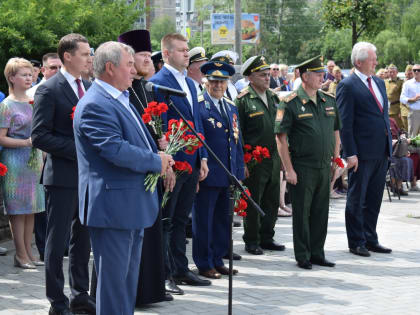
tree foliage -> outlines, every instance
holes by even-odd
[[[152,49],[153,51],[157,51],[161,50],[161,40],[166,34],[173,33],[176,31],[176,27],[174,21],[168,16],[164,16],[154,19],[151,25],[150,35],[151,37]]]
[[[57,50],[58,41],[63,36],[72,32],[79,33],[87,37],[91,46],[96,47],[103,42],[111,40],[116,40],[119,34],[132,29],[134,23],[139,17],[142,12],[141,0],[136,0],[129,3],[125,0],[0,0],[0,66],[3,68],[9,58],[16,56],[41,60],[43,54]],[[1,76],[0,83],[1,89],[5,91],[5,79]]]
[[[352,30],[352,46],[357,42],[358,38],[364,35],[369,36],[376,35],[380,30],[384,28],[386,1],[384,0],[322,0],[323,12],[323,19],[327,28],[334,29],[345,29],[347,28]]]

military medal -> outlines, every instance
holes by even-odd
[[[222,126],[223,125],[219,122],[216,123],[218,124],[216,124],[218,128],[221,128]]]
[[[209,118],[207,119],[211,124],[212,122],[212,124],[215,129],[215,122],[214,118]]]
[[[233,133],[236,145],[238,143],[239,135],[239,131],[237,119],[237,116],[234,112],[233,117],[233,124],[232,122],[233,129]]]
[[[302,105],[301,109],[304,113],[305,110],[305,107],[303,106]]]
[[[256,110],[256,106],[254,105],[252,105],[252,110]]]

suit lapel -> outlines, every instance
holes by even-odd
[[[375,110],[379,113],[382,114],[379,108],[373,95],[365,84],[360,78],[360,77],[355,74],[351,75],[355,77],[353,77],[354,82],[358,85],[358,91],[365,94],[365,97],[371,101],[369,103],[372,105],[370,106],[374,106]],[[379,86],[377,83],[379,90],[381,90],[379,87]],[[385,102],[385,97],[384,100]]]
[[[57,73],[57,74],[59,77],[59,83],[62,88],[62,91],[65,96],[72,105],[72,106],[76,106],[79,100],[72,88],[65,77],[64,76],[59,70]]]
[[[130,106],[132,110],[136,116],[140,123],[146,136],[148,141],[154,152],[157,152],[157,147],[156,147],[154,139],[151,136],[147,128],[142,119],[133,105],[130,102]],[[136,124],[137,126],[137,121]]]
[[[376,84],[382,96],[383,100],[383,111],[388,110],[388,103],[387,98],[386,89],[383,89],[383,87],[380,81],[380,79],[375,76],[372,76],[372,77]]]
[[[145,139],[140,127],[132,116],[126,108],[122,108],[124,107],[124,105],[120,103],[117,99],[115,99],[110,95],[98,84],[96,84],[97,87],[101,89],[101,91],[105,97],[109,99],[110,101],[128,120],[132,124],[142,140],[147,147],[148,147],[147,139]],[[143,124],[144,128],[143,131],[147,138],[146,128]],[[148,144],[153,148],[153,146],[152,145],[153,141]],[[141,117],[139,120],[140,124],[142,123]],[[134,110],[135,116],[136,114],[136,110]]]
[[[224,124],[224,120],[221,115],[221,114],[214,103],[206,91],[204,95],[205,100],[209,102],[210,104],[210,115],[216,118],[219,123],[220,121],[223,125]]]
[[[169,70],[164,67],[161,71],[164,69],[166,72],[166,74],[165,74],[167,77],[165,81],[166,82],[170,85],[169,87],[179,90],[183,90],[179,84],[175,77]],[[189,111],[192,117],[193,116],[192,109],[191,111],[191,106],[193,106],[193,104],[189,104],[188,99],[187,97],[183,97],[182,100],[185,104]],[[188,82],[187,80],[187,85],[189,86]],[[191,93],[191,88],[190,91]]]

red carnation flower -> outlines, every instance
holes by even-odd
[[[268,149],[265,147],[261,149],[261,152],[264,158],[270,158],[270,154]]]
[[[337,165],[339,168],[344,168],[344,164],[341,158],[338,157],[334,159],[334,161]]]
[[[244,147],[245,152],[246,151],[250,151],[252,148],[252,146],[248,144],[245,144]]]
[[[152,116],[148,113],[144,113],[142,116],[143,121],[146,125],[148,123],[152,120]]]
[[[250,162],[252,158],[252,154],[248,153],[245,153],[244,156],[244,162],[246,163]]]
[[[70,115],[72,120],[74,120],[74,116],[76,107],[75,105],[73,108],[72,106],[72,111],[71,115]]]
[[[155,101],[151,101],[153,102],[149,102],[147,106],[148,107],[152,108],[158,105],[159,104]]]
[[[8,170],[7,166],[1,163],[0,164],[0,176],[5,176]]]
[[[168,108],[168,106],[164,103],[159,103],[158,106],[160,113],[161,114],[167,112]]]

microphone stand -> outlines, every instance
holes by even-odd
[[[232,303],[233,281],[233,224],[234,202],[234,193],[236,187],[247,197],[248,204],[251,204],[252,207],[258,211],[261,216],[265,216],[265,213],[261,209],[257,203],[247,194],[244,188],[239,181],[225,166],[220,160],[214,152],[208,145],[205,141],[200,138],[197,132],[188,122],[185,117],[180,111],[170,98],[170,92],[163,93],[168,106],[172,106],[184,122],[189,128],[206,149],[209,154],[217,163],[224,171],[228,176],[231,183],[229,187],[229,208],[230,226],[229,231],[230,235],[229,256],[229,280],[228,303],[228,314],[232,315]]]

